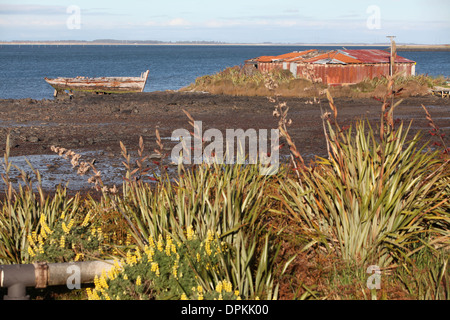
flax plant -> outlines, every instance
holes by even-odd
[[[56,222],[61,216],[68,221],[75,215],[80,205],[79,196],[69,198],[65,189],[59,186],[52,197],[45,194],[41,186],[41,177],[39,171],[35,170],[27,159],[27,163],[37,179],[37,186],[34,186],[32,177],[24,170],[14,165],[10,162],[9,135],[7,138],[4,159],[4,173],[2,177],[5,184],[5,195],[0,204],[0,264],[17,263],[15,264],[25,263],[30,260],[30,255],[27,249],[29,246],[29,237],[31,233],[39,228],[39,220],[44,216],[49,227],[52,228]],[[13,167],[19,172],[22,181],[15,188],[10,177],[10,172]],[[33,191],[36,187],[37,192]]]
[[[114,201],[123,215],[129,218],[130,231],[139,247],[144,248],[149,242],[145,239],[170,236],[177,241],[185,243],[187,239],[187,230],[191,229],[202,242],[208,239],[212,231],[218,241],[225,243],[230,250],[221,257],[219,266],[209,270],[196,270],[199,281],[204,288],[214,288],[218,281],[225,279],[232,282],[234,287],[242,293],[245,298],[260,297],[271,299],[277,297],[277,287],[275,283],[274,273],[278,247],[267,233],[265,220],[268,209],[268,199],[267,194],[268,186],[276,180],[260,173],[260,165],[227,164],[203,164],[190,168],[178,163],[178,175],[170,178],[166,173],[156,178],[156,184],[143,183],[143,179],[133,179],[127,175],[123,196],[114,195]],[[196,256],[191,256],[191,262],[194,269]],[[193,117],[185,112],[193,124]],[[129,173],[140,173],[139,169]],[[127,171],[132,167],[127,163]]]
[[[187,229],[192,228],[199,239],[206,240],[211,231],[217,235],[217,240],[224,243],[232,250],[222,256],[220,266],[213,270],[197,270],[199,281],[206,288],[214,287],[220,279],[227,279],[247,298],[258,296],[276,299],[277,293],[273,272],[277,249],[268,236],[264,238],[264,214],[267,210],[266,184],[269,178],[259,174],[259,166],[231,165],[200,165],[194,169],[180,168],[181,175],[175,179],[175,183],[170,179],[160,179],[156,187],[139,181],[131,181],[128,185],[126,199],[118,200],[118,204],[136,227],[130,230],[141,247],[147,244],[143,239],[169,235],[178,241],[187,242]],[[193,255],[192,262],[197,258]],[[195,262],[191,265],[195,269]]]
[[[371,263],[385,268],[395,261],[401,263],[417,250],[411,247],[414,243],[426,240],[430,243],[422,245],[448,244],[449,238],[448,230],[450,219],[448,208],[449,158],[439,156],[439,151],[430,152],[422,142],[420,132],[409,139],[410,126],[405,127],[402,122],[396,129],[393,114],[400,101],[394,101],[394,97],[401,89],[394,91],[395,78],[399,75],[393,75],[389,80],[381,111],[380,122],[377,136],[370,125],[361,120],[355,125],[355,129],[343,130],[338,123],[338,109],[329,93],[328,98],[332,113],[323,114],[326,141],[328,146],[328,159],[320,159],[312,166],[298,171],[302,176],[298,179],[289,179],[283,183],[279,198],[284,204],[289,216],[298,223],[311,240],[308,246],[321,244],[347,261],[359,264]]]

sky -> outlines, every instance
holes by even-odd
[[[397,43],[436,44],[450,44],[450,0],[442,0],[277,0],[123,0],[119,1],[105,0],[43,0],[37,1],[15,0],[0,0],[0,41],[27,40],[37,41],[114,39],[119,40],[196,41],[215,41],[237,43],[388,43],[387,35],[395,35]]]

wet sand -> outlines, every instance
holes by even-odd
[[[210,128],[220,129],[225,136],[225,129],[271,129],[277,127],[277,119],[272,116],[274,105],[264,97],[237,97],[204,93],[182,92],[166,92],[112,95],[78,95],[74,99],[60,98],[52,100],[14,99],[0,100],[0,140],[2,153],[5,149],[6,137],[10,133],[11,143],[10,155],[13,163],[31,173],[23,155],[27,157],[43,176],[44,187],[50,191],[58,184],[70,180],[69,189],[76,191],[88,188],[87,177],[77,176],[69,161],[58,156],[49,149],[52,145],[69,149],[82,154],[81,160],[88,161],[95,160],[95,164],[102,172],[105,182],[110,185],[120,183],[125,171],[119,142],[122,141],[129,151],[135,155],[138,148],[140,135],[144,138],[145,155],[152,155],[157,147],[155,129],[159,128],[165,151],[170,155],[171,150],[177,142],[170,139],[174,129],[187,129],[192,131],[187,117],[182,110],[188,111],[195,120],[202,121],[204,131]],[[292,124],[289,131],[303,157],[307,159],[326,155],[326,144],[324,139],[319,105],[309,104],[310,99],[300,98],[279,98],[287,103]],[[435,122],[448,137],[450,133],[450,100],[432,96],[407,97],[395,112],[395,118],[407,122],[413,120],[412,133],[422,130],[426,136],[429,129],[422,104],[427,107]],[[381,103],[373,99],[334,99],[338,109],[338,118],[341,125],[346,126],[360,119],[367,119],[375,124],[380,118]],[[158,160],[153,157],[145,162],[145,166],[155,166],[153,161]],[[329,110],[327,101],[322,99],[321,104],[324,110]],[[287,149],[283,149],[282,153],[287,154]]]

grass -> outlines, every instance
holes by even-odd
[[[0,264],[17,264],[38,261],[58,262],[113,258],[119,262],[110,273],[101,275],[86,290],[50,295],[49,290],[34,298],[83,299],[285,299],[434,299],[445,300],[449,298],[449,269],[450,181],[449,150],[443,137],[424,106],[424,114],[432,128],[433,138],[438,138],[437,150],[430,151],[420,134],[408,139],[408,125],[394,123],[394,112],[401,101],[395,102],[392,88],[400,83],[396,75],[387,80],[382,101],[379,125],[374,129],[361,120],[345,131],[339,124],[339,108],[334,103],[331,93],[327,91],[329,111],[322,113],[324,135],[328,148],[328,158],[319,158],[307,166],[289,133],[288,107],[277,94],[281,82],[291,80],[275,75],[264,79],[263,83],[274,106],[280,132],[291,155],[290,162],[283,165],[277,174],[270,176],[260,175],[259,165],[231,165],[209,164],[187,167],[180,163],[175,176],[169,176],[160,162],[160,175],[152,176],[153,183],[144,182],[142,178],[151,173],[146,165],[147,158],[142,138],[138,147],[139,160],[133,163],[126,147],[121,143],[123,162],[127,171],[121,188],[104,185],[101,174],[92,163],[83,162],[75,152],[54,146],[53,151],[66,158],[94,189],[92,194],[71,196],[61,187],[52,195],[47,195],[40,186],[32,186],[30,178],[22,171],[23,185],[14,189],[8,175],[10,169],[8,140],[4,160],[5,193],[0,205]],[[380,289],[368,289],[371,265],[380,268]],[[239,84],[240,76],[237,69],[226,76]],[[159,152],[164,159],[163,144],[156,131]],[[39,181],[40,172],[33,170]]]
[[[208,75],[197,78],[196,82],[181,90],[188,91],[192,90],[199,91],[206,91],[215,94],[224,94],[240,96],[250,95],[253,96],[268,96],[272,93],[265,85],[268,77],[265,73],[255,70],[249,71],[249,69],[243,67],[235,66],[226,69],[214,75]],[[268,73],[277,86],[277,91],[284,96],[310,96],[318,93],[312,85],[311,81],[304,79],[295,79],[290,71],[284,70],[275,70]],[[311,90],[315,91],[312,94]]]
[[[276,84],[275,94],[285,97],[326,97],[325,92],[327,85],[302,78],[294,78],[291,72],[287,70],[275,70],[271,71],[267,74],[258,70],[249,69],[245,67],[234,66],[212,75],[207,75],[197,78],[194,83],[182,89],[185,91],[205,91],[214,94],[223,94],[239,96],[268,96],[273,93],[265,86],[265,80],[269,75]],[[382,97],[389,80],[385,76],[380,78],[367,79],[359,83],[340,87],[332,87],[328,88],[333,97],[344,97],[357,98]],[[400,76],[396,77],[395,82],[396,87],[402,87],[403,91],[402,96],[419,96],[429,94],[429,89],[435,86],[443,86],[446,80],[442,77],[433,77],[426,75],[417,75],[415,76]]]

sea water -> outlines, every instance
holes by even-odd
[[[140,76],[143,71],[150,70],[149,77],[144,92],[172,90],[177,90],[194,82],[197,77],[210,74],[214,74],[232,66],[243,65],[245,60],[264,55],[277,55],[295,51],[301,51],[313,48],[324,50],[342,49],[342,47],[273,46],[267,45],[258,46],[238,45],[159,45],[153,46],[131,45],[0,45],[0,99],[11,99],[28,98],[37,99],[52,98],[54,89],[45,82],[44,78],[84,76],[88,77],[105,76]],[[399,55],[417,62],[416,73],[448,77],[450,73],[450,52],[414,51],[412,52],[398,52]],[[371,47],[350,47],[354,49],[367,49]],[[388,47],[373,47],[377,49],[388,49]]]

